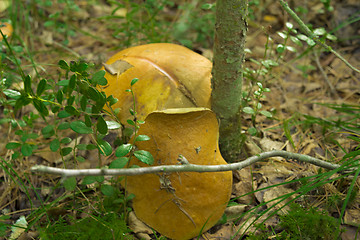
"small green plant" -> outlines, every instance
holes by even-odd
[[[285,239],[304,240],[309,239],[313,240],[322,239],[338,239],[340,232],[340,225],[338,220],[330,216],[325,212],[319,211],[314,208],[305,209],[300,206],[296,204],[290,204],[290,211],[286,215],[280,216],[280,221],[279,225],[283,230],[279,235],[281,239]]]
[[[262,105],[261,101],[265,99],[267,97],[263,94],[270,91],[270,89],[268,88],[263,87],[262,83],[258,82],[257,83],[258,89],[253,93],[253,97],[254,99],[249,98],[251,97],[246,96],[245,100],[251,104],[253,106],[247,106],[243,108],[243,112],[251,115],[251,119],[252,125],[253,126],[248,129],[248,133],[253,136],[258,134],[258,132],[256,120],[256,116],[259,114],[263,115],[269,118],[273,117],[272,113],[268,111],[264,110],[261,110],[263,106]]]
[[[59,152],[65,167],[75,165],[86,160],[79,152],[83,150],[90,151],[96,151],[99,159],[98,166],[109,168],[122,168],[126,166],[130,158],[135,157],[148,164],[152,164],[154,160],[149,152],[135,148],[135,142],[149,140],[148,136],[136,134],[143,121],[136,120],[136,106],[134,101],[133,108],[129,110],[133,118],[127,121],[133,130],[127,131],[129,135],[133,135],[132,142],[121,143],[114,149],[112,143],[105,140],[110,131],[121,128],[121,125],[115,113],[119,110],[110,108],[118,100],[112,96],[106,96],[101,90],[101,86],[107,85],[107,81],[104,77],[105,71],[101,70],[91,74],[89,72],[93,65],[81,61],[68,63],[61,59],[58,64],[64,73],[60,75],[58,82],[51,79],[33,79],[28,75],[22,77],[24,88],[17,88],[3,80],[0,87],[4,95],[0,98],[4,105],[7,118],[0,123],[5,124],[10,124],[10,129],[14,134],[10,142],[5,145],[6,149],[13,152],[9,163],[1,159],[0,166],[20,181],[21,179],[11,165],[17,160],[31,156],[47,145],[52,152]],[[109,211],[122,212],[122,220],[126,219],[126,215],[129,210],[128,201],[132,199],[134,195],[128,195],[120,191],[119,178],[114,178],[105,181],[104,175],[94,177],[85,177],[79,187],[75,177],[63,179],[62,183],[67,191],[79,192],[83,194],[85,185],[92,184],[103,194],[98,209]],[[14,117],[15,113],[28,105],[32,105],[37,111],[24,116],[19,120]],[[108,156],[114,153],[116,157],[108,166],[102,166],[101,155]],[[79,135],[89,135],[92,139],[91,143],[84,144],[77,141]],[[135,98],[132,87],[140,79],[132,79],[130,89],[126,90]],[[80,231],[76,234],[84,235],[83,239],[89,239],[86,234]],[[1,223],[2,232],[6,231],[7,226]],[[55,239],[48,235],[44,235],[44,239]],[[34,130],[40,126],[44,126],[39,131]],[[76,230],[66,226],[70,232]],[[54,229],[49,230],[56,232],[57,222]],[[75,221],[79,228],[83,226]],[[54,238],[59,239],[60,232]],[[126,239],[116,237],[113,239]],[[30,201],[30,196],[27,192]]]
[[[290,206],[290,210],[285,214],[280,216],[280,221],[278,225],[275,229],[271,228],[271,229],[266,228],[264,224],[255,224],[257,231],[249,234],[248,239],[253,240],[271,239],[275,237],[279,240],[285,240],[289,239],[300,240],[337,239],[341,233],[340,224],[338,220],[330,216],[325,212],[317,210],[311,207],[306,209],[297,204],[293,203]]]
[[[78,240],[82,239],[85,240],[110,239],[114,239],[129,240],[135,238],[128,234],[130,231],[127,227],[126,222],[115,213],[111,212],[97,216],[90,216],[85,218],[79,219],[68,219],[68,221],[62,218],[59,219],[46,227],[39,229],[41,239],[48,240],[66,240],[64,239],[73,240]],[[68,224],[69,220],[73,224]]]
[[[158,14],[166,7],[170,7],[174,5],[174,1],[165,0],[157,1],[151,0],[147,0],[142,3],[127,0],[120,4],[118,1],[110,1],[116,6],[111,15],[106,17],[106,20],[112,20],[109,24],[110,29],[114,30],[113,35],[116,39],[122,39],[124,47],[128,47],[135,44],[140,44],[144,42],[167,42],[169,37],[170,32],[168,30],[170,24],[157,18]],[[120,9],[126,9],[126,13],[125,16],[116,16],[116,11]],[[113,20],[119,20],[119,18],[126,21],[118,21],[114,24]]]

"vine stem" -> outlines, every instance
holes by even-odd
[[[159,166],[124,169],[104,169],[106,168],[98,169],[65,169],[52,167],[48,167],[43,165],[36,165],[31,168],[31,171],[37,173],[44,173],[56,175],[60,175],[64,178],[86,176],[102,176],[109,175],[114,176],[119,175],[128,176],[148,174],[152,173],[171,172],[221,172],[226,171],[239,170],[255,163],[271,157],[282,157],[286,159],[291,159],[312,164],[330,170],[338,169],[342,171],[346,169],[341,169],[342,165],[330,163],[310,156],[306,155],[279,150],[273,150],[275,151],[264,152],[246,159],[246,160],[240,162],[221,165],[199,165],[188,163],[188,161],[180,160],[180,159],[185,157],[180,154],[179,165],[163,165]]]
[[[290,15],[292,19],[296,21],[300,28],[300,30],[322,47],[326,50],[332,53],[342,61],[351,69],[356,72],[360,73],[360,70],[351,65],[350,63],[337,52],[329,46],[323,41],[320,40],[305,24],[292,9],[288,6],[287,2],[283,0],[279,0],[280,5],[283,7],[286,12]]]

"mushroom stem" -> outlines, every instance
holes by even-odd
[[[223,165],[199,165],[181,162],[181,165],[165,165],[150,167],[146,167],[126,169],[104,169],[106,168],[98,169],[65,169],[52,167],[48,167],[43,165],[36,165],[31,168],[32,172],[53,174],[54,175],[60,175],[64,178],[73,177],[86,176],[123,175],[129,176],[165,172],[221,172],[226,171],[239,170],[255,163],[271,157],[283,157],[286,159],[291,159],[312,164],[327,169],[332,170],[339,169],[339,172],[344,171],[351,171],[352,169],[348,169],[345,165],[334,164],[306,155],[279,150],[273,150],[275,151],[264,152],[246,159],[246,160],[240,162]],[[187,158],[178,156],[183,160]]]

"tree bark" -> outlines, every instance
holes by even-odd
[[[215,112],[220,123],[220,139],[220,150],[223,156],[228,162],[232,162],[238,158],[243,140],[241,132],[241,123],[240,116],[242,92],[242,88],[243,72],[242,67],[244,60],[244,50],[247,28],[247,20],[248,0],[216,0],[216,19],[215,30],[214,53],[212,76],[211,85],[212,83],[212,110]]]

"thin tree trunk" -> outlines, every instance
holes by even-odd
[[[242,142],[240,115],[241,100],[242,94],[242,80],[243,76],[242,65],[244,61],[244,50],[247,28],[247,11],[248,5],[247,0],[216,0],[216,21],[215,30],[214,53],[212,76],[212,109],[216,114],[220,122],[220,149],[223,156],[229,162],[236,160],[239,155]]]

